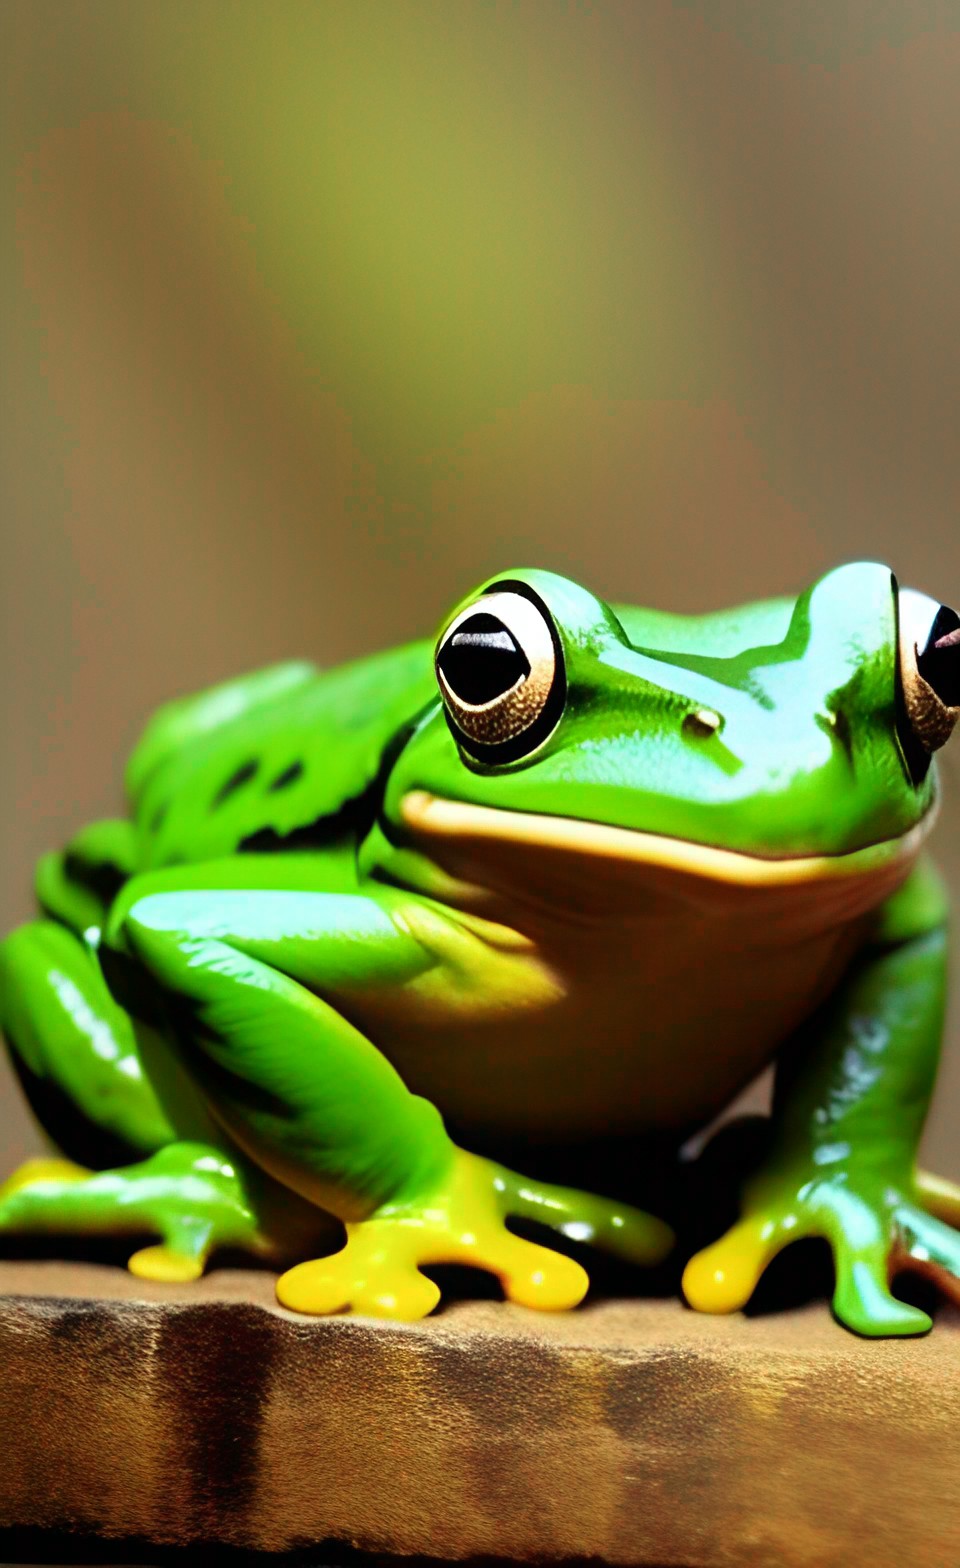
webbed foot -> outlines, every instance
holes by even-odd
[[[234,1166],[221,1151],[199,1144],[180,1143],[168,1146],[142,1162],[121,1169],[93,1172],[62,1159],[27,1160],[0,1188],[0,1232],[115,1234],[143,1232],[160,1236],[160,1242],[134,1252],[127,1263],[130,1271],[142,1279],[182,1282],[199,1278],[214,1247],[231,1244],[252,1251],[264,1251],[265,1243]]]
[[[868,1337],[917,1335],[932,1327],[929,1315],[895,1298],[889,1284],[896,1272],[910,1270],[931,1276],[945,1293],[960,1300],[960,1234],[921,1205],[934,1206],[933,1187],[942,1207],[960,1219],[960,1193],[949,1185],[921,1177],[914,1188],[851,1170],[826,1175],[806,1173],[760,1177],[748,1185],[743,1218],[715,1243],[693,1256],[683,1274],[683,1291],[692,1308],[721,1314],[744,1307],[771,1259],[790,1242],[812,1236],[827,1239],[832,1249],[835,1269],[834,1312],[839,1321],[855,1332]]]
[[[440,1289],[420,1271],[420,1266],[458,1262],[487,1270],[498,1277],[509,1301],[543,1310],[560,1310],[577,1306],[590,1284],[586,1271],[568,1256],[516,1236],[505,1225],[509,1216],[537,1219],[578,1241],[588,1241],[638,1263],[658,1262],[672,1246],[672,1234],[664,1224],[634,1209],[598,1197],[526,1179],[490,1161],[457,1149],[442,1182],[422,1198],[382,1206],[368,1219],[347,1225],[347,1245],[333,1256],[299,1264],[282,1275],[276,1288],[280,1303],[294,1310],[315,1315],[343,1311],[409,1321],[426,1316],[439,1302]]]

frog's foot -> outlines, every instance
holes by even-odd
[[[920,1334],[931,1328],[929,1315],[898,1300],[889,1289],[892,1276],[903,1269],[931,1275],[945,1292],[960,1299],[960,1234],[924,1210],[905,1189],[874,1179],[859,1179],[850,1171],[828,1178],[814,1177],[805,1181],[764,1181],[755,1188],[743,1219],[714,1244],[694,1256],[686,1266],[682,1285],[689,1304],[697,1310],[719,1313],[743,1308],[771,1259],[789,1242],[812,1236],[827,1239],[833,1252],[836,1281],[832,1307],[838,1320],[857,1333],[872,1337]]]
[[[0,1188],[0,1231],[21,1233],[94,1234],[154,1233],[161,1242],[135,1252],[128,1261],[129,1270],[143,1279],[185,1282],[199,1277],[211,1252],[218,1245],[234,1245],[261,1252],[265,1246],[235,1168],[222,1152],[205,1145],[181,1143],[168,1146],[141,1163],[115,1170],[92,1172],[63,1159],[33,1159],[17,1170]]]
[[[320,1314],[343,1311],[410,1321],[427,1315],[439,1301],[440,1289],[420,1272],[420,1265],[460,1263],[487,1270],[498,1276],[508,1300],[545,1311],[576,1307],[590,1284],[585,1270],[569,1257],[516,1236],[506,1227],[507,1216],[536,1218],[575,1240],[594,1242],[636,1262],[658,1262],[672,1244],[672,1234],[662,1223],[623,1204],[526,1179],[483,1158],[457,1150],[440,1186],[419,1199],[385,1205],[364,1221],[347,1224],[347,1245],[337,1255],[300,1264],[279,1278],[276,1294],[283,1305],[301,1312]]]

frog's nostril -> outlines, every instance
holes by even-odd
[[[721,731],[723,724],[722,717],[713,710],[702,707],[687,713],[684,717],[682,726],[684,731],[691,736],[706,738]]]

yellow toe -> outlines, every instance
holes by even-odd
[[[725,1313],[741,1309],[750,1298],[768,1259],[767,1251],[760,1242],[753,1228],[737,1227],[719,1242],[695,1255],[687,1264],[682,1279],[683,1292],[691,1308],[706,1313]]]
[[[305,1262],[285,1272],[277,1282],[276,1293],[281,1304],[291,1310],[312,1315],[326,1315],[346,1310],[354,1313],[399,1321],[414,1321],[429,1315],[440,1299],[440,1289],[414,1266],[403,1262],[391,1264],[380,1257],[372,1261],[361,1248],[349,1247],[333,1257]]]
[[[414,1268],[377,1282],[375,1289],[355,1293],[353,1307],[354,1313],[399,1321],[417,1321],[429,1315],[439,1302],[441,1293],[438,1286]]]
[[[0,1200],[9,1197],[26,1187],[45,1182],[74,1183],[87,1179],[93,1172],[67,1159],[56,1157],[38,1157],[27,1160],[0,1185]]]
[[[342,1310],[349,1304],[350,1290],[346,1276],[337,1266],[337,1257],[309,1261],[299,1264],[283,1273],[276,1283],[276,1294],[280,1304],[290,1310],[313,1315],[324,1315]]]
[[[562,1311],[578,1306],[589,1288],[589,1275],[573,1258],[530,1244],[523,1244],[523,1250],[507,1256],[503,1269],[498,1271],[507,1298],[517,1304],[543,1311]]]
[[[127,1265],[130,1272],[139,1278],[159,1282],[189,1282],[197,1279],[203,1274],[203,1260],[178,1253],[165,1245],[155,1245],[140,1250],[131,1256]]]

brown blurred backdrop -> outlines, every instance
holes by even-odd
[[[611,596],[689,610],[795,589],[839,559],[887,559],[903,581],[960,601],[960,447],[955,432],[960,376],[960,9],[957,4],[686,0],[486,3],[482,0],[162,0],[4,0],[0,10],[5,317],[2,350],[4,499],[0,539],[0,914],[3,928],[29,915],[32,861],[86,820],[117,811],[122,761],[146,714],[162,698],[295,653],[328,662],[432,629],[448,605],[486,574],[521,564],[547,564]],[[954,1004],[946,1063],[925,1146],[926,1160],[960,1178],[960,1009]],[[2,1167],[38,1145],[8,1077],[0,1082]],[[939,852],[960,895],[960,790],[947,774]]]

